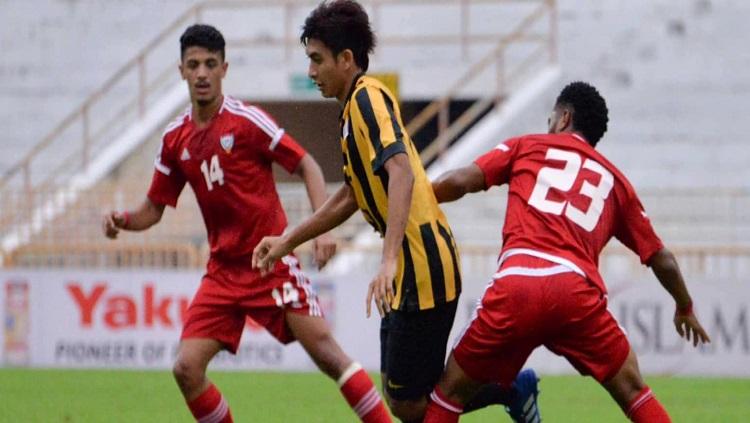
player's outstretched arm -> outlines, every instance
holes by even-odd
[[[655,253],[649,261],[649,265],[659,281],[674,299],[676,303],[676,309],[674,321],[677,332],[688,341],[692,340],[694,347],[699,343],[707,343],[711,340],[693,312],[693,303],[683,279],[679,266],[673,254],[667,248],[663,248]]]
[[[438,202],[441,203],[454,201],[459,199],[468,193],[473,193],[485,189],[485,181],[484,172],[475,164],[473,163],[468,166],[445,172],[432,182],[432,187]]]
[[[164,211],[164,205],[153,204],[147,197],[140,207],[133,211],[112,211],[104,216],[102,224],[103,232],[105,236],[111,239],[115,239],[120,230],[141,231],[149,228],[160,221]]]
[[[325,180],[321,168],[315,160],[310,154],[306,154],[301,160],[294,173],[300,177],[304,182],[313,212],[321,208],[327,198],[325,184]],[[336,240],[328,233],[324,233],[317,237],[313,241],[313,259],[319,269],[322,269],[326,264],[336,253]]]
[[[354,193],[349,185],[344,184],[341,188],[329,198],[323,204],[314,214],[284,235],[279,237],[266,237],[262,239],[253,251],[252,266],[258,269],[263,273],[270,271],[273,267],[275,261],[288,254],[301,244],[333,229],[348,219],[358,209]]]

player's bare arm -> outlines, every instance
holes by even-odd
[[[139,231],[145,230],[149,228],[160,221],[164,211],[164,205],[159,205],[155,204],[146,198],[139,208],[133,211],[112,211],[104,216],[102,225],[104,235],[111,239],[115,239],[120,230]]]
[[[674,299],[676,303],[676,309],[674,321],[677,332],[688,341],[692,340],[694,347],[701,343],[707,343],[711,340],[695,315],[692,309],[692,300],[689,294],[683,278],[678,264],[674,255],[666,248],[662,248],[660,251],[656,252],[650,260],[649,265],[659,281]]]
[[[264,237],[253,250],[252,264],[254,268],[260,269],[262,273],[270,271],[274,265],[275,261],[288,254],[301,244],[333,229],[345,221],[358,210],[355,196],[350,186],[345,184],[335,193],[311,216],[285,235],[277,237]]]
[[[299,176],[304,182],[313,212],[322,207],[327,197],[324,177],[321,168],[315,160],[310,154],[306,154],[302,159],[295,170],[295,174]],[[322,269],[330,259],[336,252],[336,241],[330,234],[324,233],[317,237],[313,241],[313,259],[319,270]]]
[[[368,289],[366,312],[368,318],[371,313],[371,304],[374,300],[381,317],[390,311],[390,303],[394,297],[393,282],[396,275],[398,256],[400,252],[411,204],[414,178],[407,154],[396,154],[390,158],[383,164],[388,176],[388,214],[386,225],[380,269],[375,277],[371,282]]]
[[[432,187],[438,202],[440,203],[456,201],[468,193],[474,193],[486,189],[484,174],[476,164],[473,163],[467,166],[446,172],[439,176],[436,180],[432,182]]]

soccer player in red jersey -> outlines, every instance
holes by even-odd
[[[496,185],[509,184],[507,211],[503,232],[503,246],[498,262],[498,270],[484,294],[472,320],[453,350],[441,379],[432,394],[425,422],[455,422],[464,404],[482,384],[493,381],[509,385],[534,348],[542,345],[565,358],[583,375],[591,375],[608,391],[630,420],[637,422],[669,422],[670,417],[642,379],[635,356],[624,333],[607,309],[607,289],[598,271],[598,255],[613,236],[638,255],[643,263],[649,266],[676,303],[674,322],[677,332],[695,345],[711,341],[691,309],[693,304],[675,258],[657,236],[633,188],[623,174],[594,148],[607,129],[608,111],[604,100],[595,88],[585,82],[574,82],[565,87],[558,97],[549,120],[549,134],[524,136],[507,140],[469,165],[443,174],[432,183],[439,202],[455,201],[466,194],[484,190]],[[538,422],[537,410],[524,408],[515,411],[522,421]]]
[[[155,164],[154,176],[146,199],[138,209],[126,212],[112,212],[105,216],[103,224],[106,237],[115,238],[119,230],[142,231],[159,222],[166,205],[174,207],[185,184],[189,183],[195,194],[206,225],[211,251],[206,273],[187,311],[173,373],[190,410],[198,422],[232,422],[230,410],[222,395],[206,376],[207,363],[224,348],[235,354],[247,316],[263,326],[283,344],[298,340],[321,370],[338,383],[344,397],[363,422],[391,422],[390,417],[369,376],[341,350],[323,317],[315,294],[294,255],[287,255],[265,276],[250,267],[253,248],[265,236],[282,234],[287,222],[274,183],[271,164],[275,162],[304,181],[313,209],[318,209],[326,199],[324,178],[318,164],[260,108],[247,105],[222,93],[222,82],[228,67],[225,57],[225,42],[221,33],[209,25],[192,25],[182,34],[180,72],[189,89],[192,107],[167,126]],[[316,262],[321,268],[335,252],[335,244],[329,235],[320,235],[314,242]]]

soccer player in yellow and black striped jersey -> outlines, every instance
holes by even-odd
[[[384,237],[389,236],[389,222],[398,225],[392,231],[400,231],[401,225],[388,219],[391,206],[389,199],[393,189],[407,191],[411,183],[411,199],[403,195],[405,206],[407,214],[395,278],[395,292],[390,304],[391,309],[407,311],[426,310],[456,300],[461,288],[461,281],[457,251],[448,223],[437,202],[416,150],[404,128],[397,104],[386,87],[376,79],[359,74],[346,99],[340,123],[342,131],[341,144],[345,162],[343,168],[346,182],[366,220]],[[388,161],[395,158],[394,165],[404,167],[404,178],[392,178],[387,169]],[[393,233],[395,239],[401,234]]]
[[[265,269],[302,243],[341,224],[358,210],[384,239],[380,269],[368,287],[367,315],[373,301],[381,316],[381,370],[386,397],[392,412],[403,421],[421,421],[428,401],[427,397],[440,376],[444,364],[447,340],[454,320],[461,283],[459,255],[448,223],[438,204],[417,152],[403,125],[398,105],[390,91],[376,79],[365,75],[375,42],[367,14],[359,4],[350,0],[322,2],[306,19],[301,38],[310,61],[308,73],[325,97],[337,99],[342,106],[340,129],[345,184],[312,216],[281,237],[264,239],[255,249],[252,265]],[[493,387],[493,396],[475,408],[505,400],[513,395],[509,390]]]

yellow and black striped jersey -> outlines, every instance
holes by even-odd
[[[461,289],[460,260],[454,239],[446,218],[439,207],[417,151],[405,129],[400,114],[399,106],[388,89],[376,79],[361,75],[355,82],[345,103],[340,120],[345,181],[354,191],[357,203],[365,218],[381,236],[385,236],[388,207],[388,175],[383,164],[395,154],[406,153],[414,176],[413,194],[395,281],[395,297],[391,306],[395,309],[407,311],[430,309],[437,305],[457,299]]]

